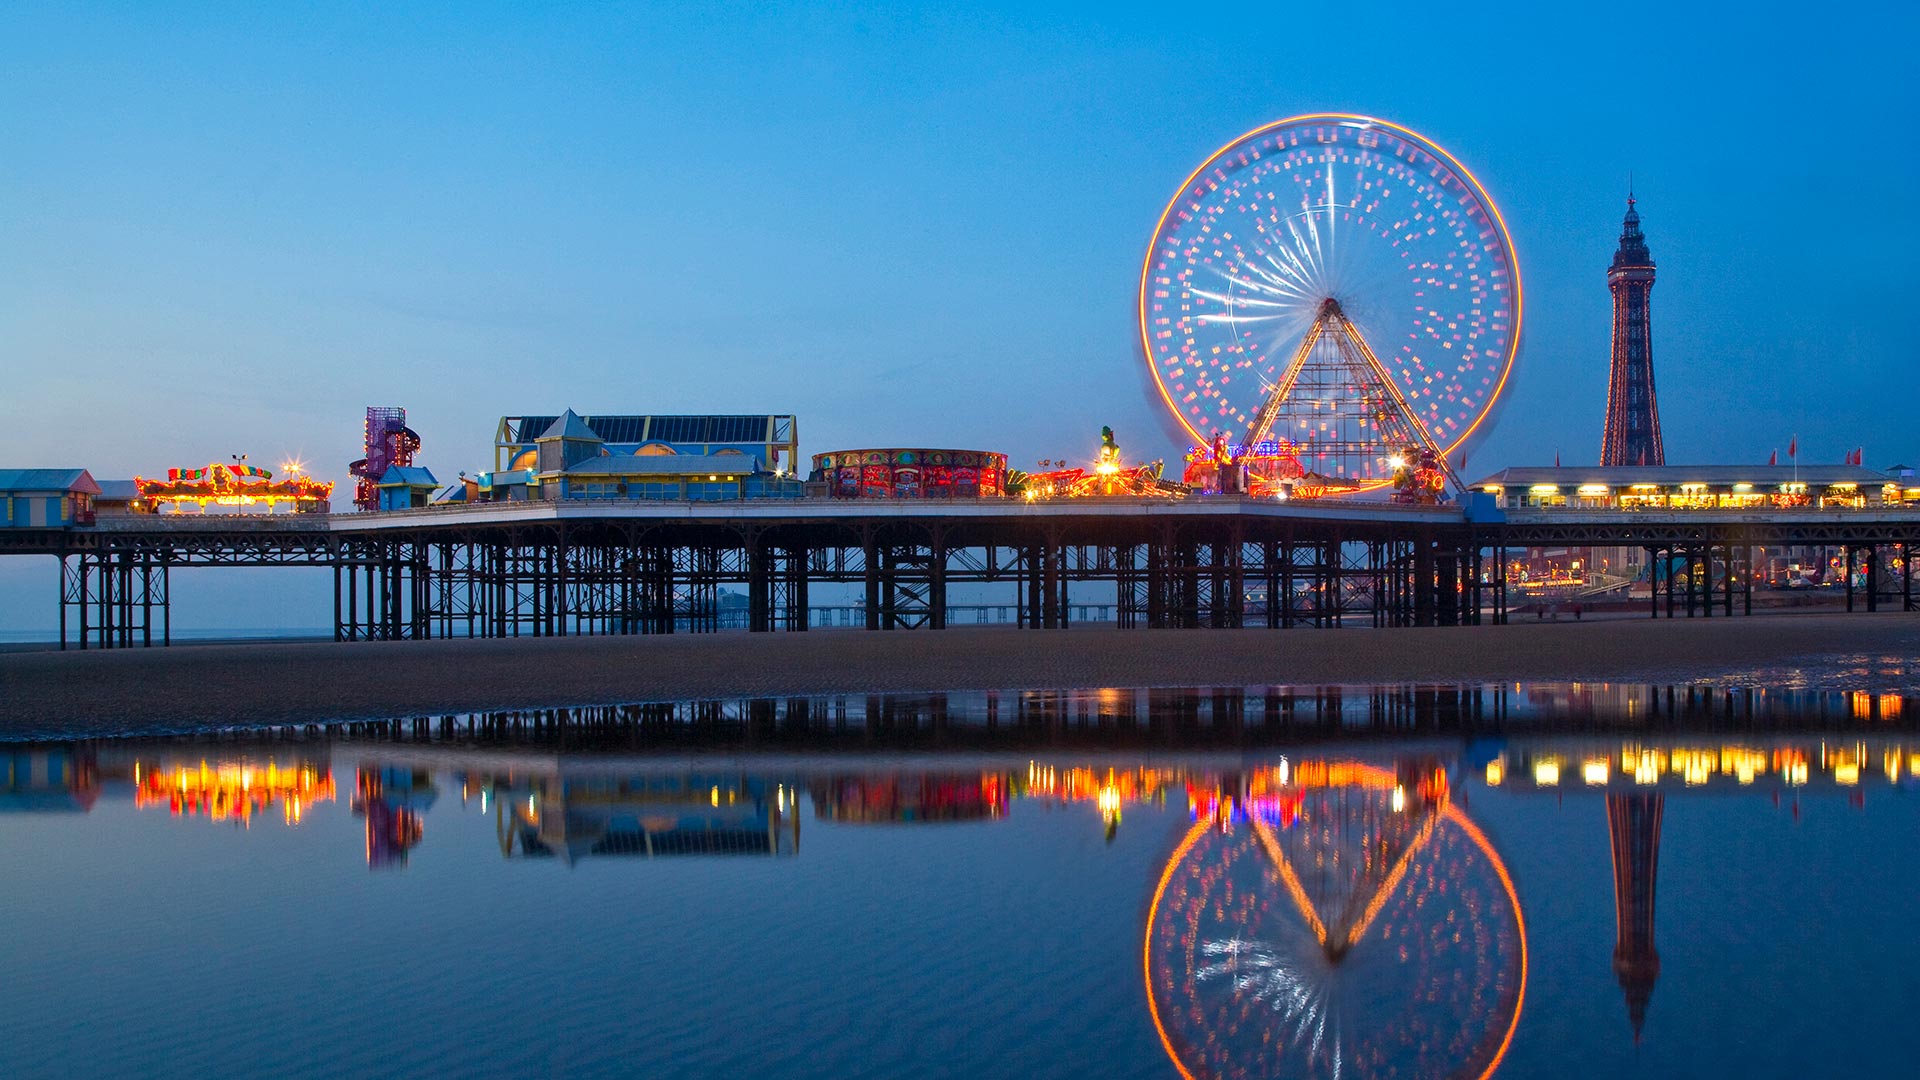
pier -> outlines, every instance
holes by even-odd
[[[186,567],[326,567],[333,573],[336,640],[698,633],[721,629],[720,589],[737,586],[747,596],[745,627],[752,632],[799,632],[812,625],[853,623],[869,629],[935,629],[993,619],[1000,608],[1020,628],[1065,628],[1092,609],[1124,628],[1465,626],[1508,619],[1507,551],[1545,545],[1639,548],[1654,562],[1678,568],[1655,580],[1649,610],[1656,617],[1751,614],[1755,549],[1818,544],[1846,552],[1847,610],[1917,610],[1907,560],[1920,539],[1920,509],[1909,505],[1756,509],[1652,509],[1430,505],[1214,496],[1198,499],[1086,498],[1060,501],[791,499],[700,502],[601,499],[439,506],[371,513],[259,516],[101,515],[91,524],[0,531],[0,554],[52,556],[59,564],[60,643],[85,649],[170,644],[169,572]],[[860,587],[859,599],[811,617],[810,588],[822,584]],[[952,586],[1009,586],[1008,603],[949,604]],[[1110,586],[1113,599],[1074,598],[1073,585]]]

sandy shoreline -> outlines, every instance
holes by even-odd
[[[1685,681],[1860,655],[1905,659],[1920,656],[1920,618],[1856,614],[1661,621],[1620,620],[1465,628],[1149,632],[1096,629],[1050,632],[993,628],[893,633],[850,631],[781,634],[351,643],[257,643],[160,649],[0,655],[0,739],[72,737],[574,705],[726,697],[945,690],[1598,679]]]

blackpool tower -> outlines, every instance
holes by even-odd
[[[1655,267],[1640,227],[1640,221],[1631,192],[1619,246],[1607,273],[1613,300],[1612,352],[1601,462],[1601,466],[1631,466],[1664,465],[1664,455],[1653,375],[1648,302],[1655,278]]]

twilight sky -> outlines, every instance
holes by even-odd
[[[1808,21],[1803,8],[1748,4],[1734,17],[1694,6],[1374,4],[1316,16],[1297,6],[1007,11],[751,3],[700,8],[420,4],[394,14],[336,5],[17,5],[0,13],[0,465],[81,465],[108,479],[247,453],[268,465],[297,454],[322,476],[344,480],[367,404],[403,404],[441,477],[488,466],[494,421],[504,412],[796,412],[804,454],[851,445],[924,444],[1004,449],[1016,462],[1089,453],[1109,423],[1130,457],[1178,456],[1138,351],[1133,305],[1140,258],[1161,208],[1194,165],[1243,131],[1282,116],[1325,110],[1369,113],[1414,127],[1473,168],[1507,217],[1526,284],[1526,326],[1514,380],[1492,432],[1471,452],[1467,474],[1528,462],[1597,460],[1610,311],[1605,281],[1631,169],[1660,279],[1653,295],[1654,354],[1669,461],[1762,461],[1797,432],[1804,462],[1833,462],[1860,444],[1870,466],[1920,458],[1911,409],[1920,335],[1911,313],[1920,212],[1920,90],[1898,55],[1920,26],[1909,5],[1849,4],[1845,22]],[[0,566],[0,610],[51,591],[51,569]]]

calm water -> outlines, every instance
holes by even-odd
[[[964,695],[714,703],[471,717],[215,738],[0,746],[1,1076],[1062,1076],[1813,1075],[1907,1073],[1920,994],[1920,943],[1911,926],[1920,833],[1920,702],[1901,695],[1593,685]]]

